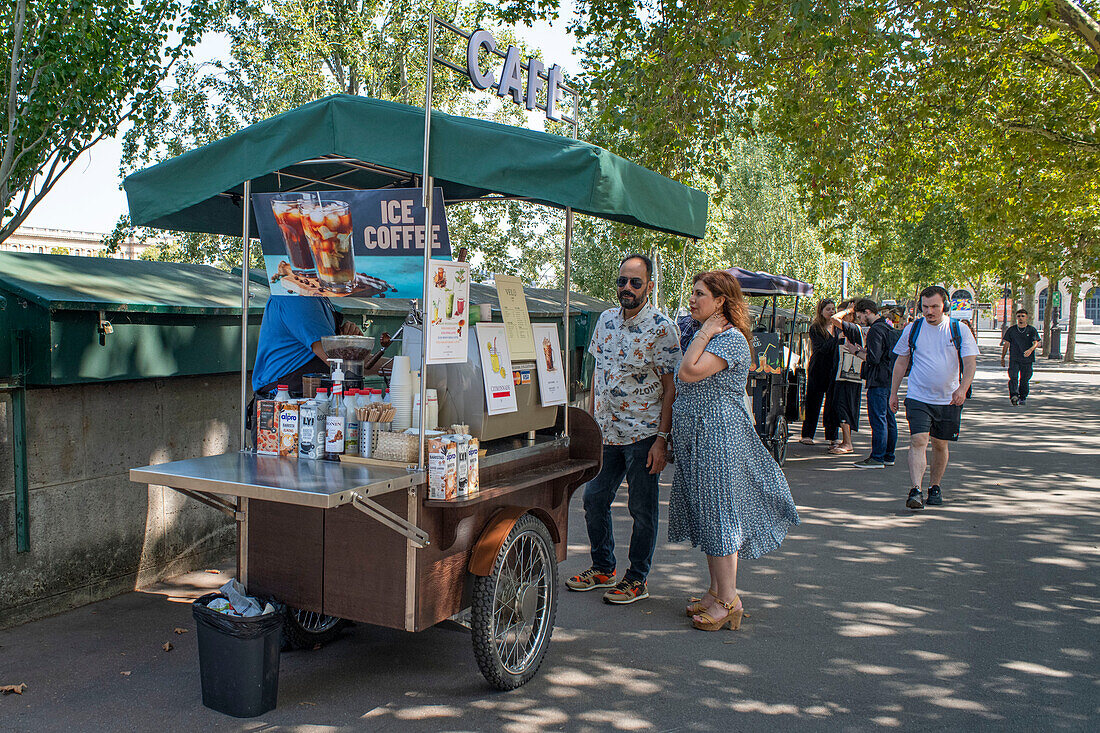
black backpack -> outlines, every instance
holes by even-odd
[[[959,322],[955,319],[949,319],[952,341],[958,353],[959,377],[961,383],[961,378],[964,372],[963,361],[961,353],[961,332]],[[920,328],[925,319],[921,318],[913,322],[910,330],[909,339],[910,355],[915,352],[917,338]],[[969,399],[972,397],[972,385],[967,389],[966,398]]]

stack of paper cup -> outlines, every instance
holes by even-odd
[[[426,390],[427,407],[426,412],[426,428],[432,430],[438,429],[438,398],[436,389],[430,388]]]
[[[390,398],[395,410],[395,415],[392,425],[392,430],[401,431],[411,426],[413,388],[409,356],[396,356],[393,361],[390,382]]]

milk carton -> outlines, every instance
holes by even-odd
[[[428,459],[429,490],[428,499],[435,499],[454,500],[457,496],[457,444],[452,440],[446,437],[432,437],[427,443]]]
[[[467,444],[467,496],[473,496],[478,494],[479,490],[479,439],[471,437]]]
[[[470,436],[466,435],[457,434],[446,437],[454,440],[456,447],[456,453],[457,457],[456,466],[457,479],[456,494],[457,498],[466,498],[468,491],[468,443]]]
[[[274,400],[264,400],[256,400],[256,413],[254,422],[256,435],[256,453],[264,455],[278,455],[280,441],[278,415],[278,403]]]
[[[300,413],[300,406],[297,401],[279,402],[279,453],[280,457],[296,458],[298,454]]]
[[[314,400],[308,400],[300,405],[299,412],[299,431],[298,458],[318,459],[323,452],[324,433],[324,417],[318,415],[318,402]]]

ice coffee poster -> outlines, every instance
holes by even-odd
[[[531,324],[522,282],[518,277],[498,274],[494,276],[502,316],[506,329],[511,354],[515,359],[524,361],[536,359],[535,345],[532,339]]]
[[[503,323],[479,323],[475,325],[478,342],[478,351],[481,362],[488,414],[493,415],[514,412],[518,410],[506,329]]]
[[[387,189],[359,191],[346,190],[252,195],[252,203],[272,295],[285,295],[423,298],[424,247],[427,236],[421,189]],[[435,188],[433,201],[432,254],[442,258],[450,257],[451,250],[441,189]]]
[[[427,364],[464,363],[467,359],[470,264],[447,260],[432,260],[428,271],[429,291],[428,313],[429,314]]]
[[[545,406],[564,405],[567,401],[566,385],[557,325],[552,323],[544,324],[533,324],[532,329],[537,354],[536,362],[541,404]]]

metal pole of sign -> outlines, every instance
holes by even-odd
[[[572,385],[570,368],[572,357],[570,349],[571,333],[570,307],[571,303],[571,245],[573,233],[573,211],[571,207],[566,207],[565,212],[566,219],[565,226],[565,247],[564,256],[565,262],[564,285],[564,371],[567,401],[563,417],[563,433],[568,439],[569,431],[569,417]],[[575,94],[572,127],[573,139],[578,139],[579,104]]]
[[[429,322],[428,318],[430,291],[429,275],[432,244],[433,204],[433,179],[429,170],[431,119],[433,95],[436,16],[432,13],[429,18],[429,32],[426,72],[425,110],[422,179],[422,202],[425,212],[424,280],[421,313],[422,332],[421,345],[419,437],[418,465],[420,470],[424,470],[425,427],[427,400],[426,401],[428,330]]]
[[[246,179],[243,184],[242,217],[242,282],[241,305],[242,309],[241,328],[241,378],[240,397],[241,401],[240,416],[240,451],[247,450],[247,440],[246,421],[248,400],[248,319],[249,297],[249,274],[250,199],[251,181]]]

